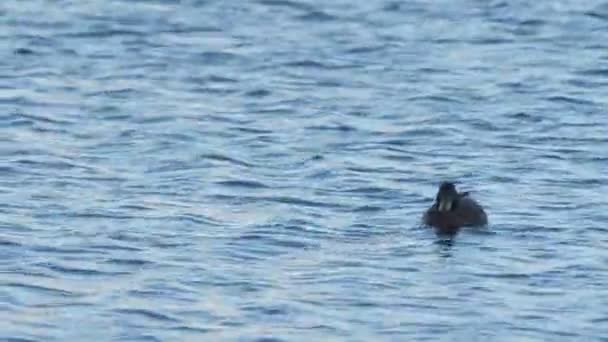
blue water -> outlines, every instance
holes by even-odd
[[[0,335],[2,341],[568,341],[608,341],[608,7],[604,1],[487,1],[283,0],[85,1],[3,0],[0,5]],[[491,224],[485,229],[465,229],[452,240],[445,240],[419,224],[423,211],[432,203],[439,181],[456,180],[486,207]]]

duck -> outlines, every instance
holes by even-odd
[[[423,214],[423,223],[434,228],[440,233],[447,234],[453,234],[460,230],[461,227],[468,226],[482,226],[488,224],[488,218],[482,206],[471,197],[469,192],[465,192],[459,193],[456,189],[454,182],[442,182],[439,187],[435,201],[431,207]]]

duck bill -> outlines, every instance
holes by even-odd
[[[438,210],[441,211],[450,211],[452,207],[452,201],[446,200],[440,200],[438,204]]]

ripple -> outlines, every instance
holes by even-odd
[[[299,61],[289,62],[284,64],[284,66],[291,68],[299,68],[314,69],[329,70],[333,70],[340,67],[333,65],[332,65],[312,60],[301,60]]]
[[[65,161],[56,161],[44,160],[46,161],[27,159],[20,159],[13,162],[21,167],[28,168],[41,169],[45,170],[47,169],[64,170],[68,170],[78,168],[82,167],[81,166]]]
[[[254,165],[247,162],[234,158],[219,154],[204,154],[199,157],[203,159],[220,162],[227,162],[227,163],[236,165],[244,167],[251,167]]]
[[[145,260],[137,259],[120,259],[112,258],[105,261],[106,263],[123,266],[134,266],[138,267],[147,266],[153,264],[153,262]]]
[[[17,242],[10,241],[8,240],[0,239],[0,246],[9,247],[22,247],[22,244]]]
[[[227,180],[225,181],[220,181],[216,183],[216,184],[232,188],[238,188],[259,189],[266,189],[270,187],[260,182],[247,180]]]
[[[455,97],[451,97],[439,95],[417,95],[419,96],[415,96],[408,98],[409,101],[416,102],[423,102],[444,103],[459,103],[462,101],[461,100]]]
[[[89,246],[89,248],[113,251],[129,251],[131,252],[142,251],[142,249],[137,247],[128,246],[122,245],[117,245],[113,244],[111,245],[99,244],[97,245],[93,245]],[[118,240],[122,240],[119,237]]]
[[[328,208],[328,207],[333,208],[346,208],[346,207],[337,203],[328,203],[302,199],[300,198],[284,196],[274,196],[270,197],[261,197],[258,199],[266,201],[299,206],[311,207]]]
[[[251,90],[246,92],[245,95],[248,96],[258,98],[262,98],[271,95],[271,91],[270,91],[266,89],[257,89],[255,90]]]
[[[326,125],[314,126],[306,127],[306,129],[316,131],[329,131],[348,132],[352,132],[357,130],[356,128],[348,125],[342,124],[337,124],[335,125]]]
[[[547,99],[552,102],[564,103],[582,105],[594,105],[594,102],[578,98],[571,97],[567,96],[552,96],[548,98]]]
[[[220,65],[225,64],[228,62],[234,61],[240,57],[236,54],[227,52],[209,51],[199,54],[200,62],[202,62],[214,65]]]
[[[19,55],[33,55],[35,54],[34,50],[32,50],[28,48],[18,48],[14,50],[14,54]]]
[[[604,69],[598,68],[600,69],[588,69],[580,72],[578,73],[584,76],[597,76],[608,77],[608,68]]]
[[[258,342],[282,342],[287,340],[275,337],[259,337],[254,339],[253,340],[253,341]]]
[[[125,273],[121,272],[104,272],[96,270],[90,269],[71,267],[55,264],[45,263],[40,265],[45,267],[56,272],[62,273],[66,275],[94,276],[118,275]]]
[[[119,36],[130,36],[139,37],[144,36],[143,32],[132,30],[124,30],[117,29],[113,30],[95,30],[84,32],[67,33],[60,35],[67,38],[105,38]]]
[[[337,21],[339,18],[333,15],[324,12],[320,10],[312,10],[307,13],[296,17],[297,19],[308,22],[326,22]]]
[[[69,291],[57,288],[54,288],[31,284],[15,283],[9,282],[2,285],[9,288],[13,288],[17,289],[30,291],[34,293],[41,293],[54,296],[72,298],[76,298],[84,296],[76,292]]]
[[[311,10],[311,6],[300,2],[285,0],[257,0],[258,3],[269,6],[280,7],[288,8],[303,11],[309,11]]]
[[[376,52],[380,52],[386,49],[386,47],[382,45],[368,45],[364,46],[359,46],[351,48],[346,50],[346,53],[353,54],[367,54]]]
[[[152,310],[140,309],[116,309],[112,311],[119,314],[128,315],[139,316],[143,318],[159,321],[173,323],[178,323],[179,320],[168,315],[163,314]]]
[[[92,252],[89,250],[84,248],[64,247],[44,245],[38,245],[31,248],[34,251],[40,252],[46,254],[64,254],[80,255]]]

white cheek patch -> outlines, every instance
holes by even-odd
[[[441,211],[450,211],[452,206],[452,202],[450,201],[440,201],[438,206],[438,210]]]

